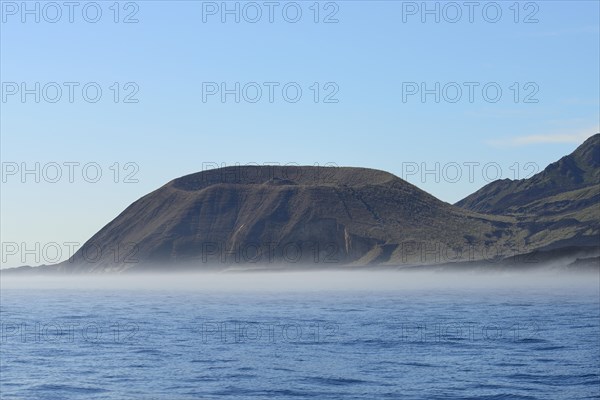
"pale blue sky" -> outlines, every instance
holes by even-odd
[[[203,162],[234,164],[269,162],[373,167],[401,175],[408,165],[461,164],[463,177],[454,182],[416,174],[407,180],[443,200],[453,203],[484,185],[482,165],[496,162],[502,169],[502,178],[513,178],[516,161],[523,177],[528,162],[541,168],[571,151],[583,140],[599,130],[599,1],[565,1],[519,2],[519,23],[514,23],[514,1],[498,2],[503,14],[497,23],[487,22],[482,15],[483,1],[475,10],[473,23],[468,22],[467,7],[458,23],[435,22],[430,15],[424,24],[419,14],[402,16],[410,2],[390,1],[356,1],[320,2],[320,23],[314,23],[313,1],[298,2],[303,13],[299,23],[285,22],[280,11],[287,2],[280,2],[271,24],[262,5],[263,17],[258,23],[220,21],[220,15],[207,15],[203,24],[203,9],[212,5],[198,1],[157,1],[121,2],[120,21],[137,7],[137,23],[113,23],[112,1],[99,2],[103,15],[98,23],[85,22],[80,9],[75,10],[73,23],[69,23],[66,7],[58,23],[35,22],[30,14],[24,24],[14,2],[3,2],[0,45],[2,93],[1,112],[1,162],[34,165],[34,163],[97,162],[104,173],[98,184],[85,182],[79,168],[73,184],[65,176],[58,183],[38,182],[29,174],[23,184],[19,175],[6,177],[2,185],[2,242],[48,243],[83,242],[136,199],[176,177],[201,170]],[[297,82],[304,91],[298,103],[287,103],[276,88],[274,103],[268,102],[266,87],[259,103],[234,102],[231,95],[224,104],[216,95],[202,102],[202,82],[234,83]],[[461,101],[435,103],[431,94],[423,104],[417,94],[403,103],[403,82],[426,82],[431,89],[436,82],[478,82],[473,103],[468,101],[466,86]],[[23,103],[18,95],[7,95],[7,83],[81,82],[72,104],[68,101],[66,88],[59,103],[35,102],[30,94]],[[139,166],[138,183],[113,183],[111,164],[132,162]],[[113,103],[112,83],[119,82],[123,96],[125,82],[136,82],[138,103]],[[312,83],[319,82],[324,97],[326,82],[336,83],[338,103],[313,102]],[[79,90],[87,82],[97,82],[104,91],[98,103],[87,103]],[[491,103],[482,98],[481,86],[494,81],[504,90],[499,102]],[[537,86],[536,103],[523,103],[524,96]],[[521,85],[519,102],[515,103],[511,87],[515,81]],[[323,17],[335,10],[338,23],[322,23]],[[478,162],[472,183],[467,176],[469,162]],[[532,11],[538,23],[522,22]],[[20,265],[19,260],[11,259],[3,265]]]

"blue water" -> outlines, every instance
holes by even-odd
[[[600,399],[600,308],[597,291],[548,293],[544,290],[449,290],[423,291],[275,292],[269,293],[119,290],[2,290],[0,315],[2,320],[0,393],[3,399],[394,399]]]

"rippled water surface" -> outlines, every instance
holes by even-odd
[[[599,363],[600,355],[598,291],[548,290],[434,290],[283,292],[270,293],[143,290],[28,290],[6,289],[2,291],[1,399],[264,399],[268,398],[329,399],[578,399],[600,398]]]

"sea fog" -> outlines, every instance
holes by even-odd
[[[465,272],[315,271],[311,272],[187,274],[1,277],[0,310],[0,391],[6,399],[271,399],[399,399],[588,399],[600,397],[600,320],[599,273],[517,272]]]
[[[254,271],[189,273],[177,272],[170,273],[100,274],[75,275],[59,274],[33,275],[2,275],[0,287],[4,289],[85,289],[130,290],[140,289],[153,290],[243,291],[355,291],[424,290],[449,289],[464,290],[486,290],[492,288],[522,290],[529,288],[548,289],[599,290],[600,282],[600,270],[571,271],[541,268],[533,271],[501,270],[487,271],[483,269],[472,269],[468,271],[431,271],[351,270],[274,272]]]

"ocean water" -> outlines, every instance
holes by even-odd
[[[0,398],[5,399],[415,399],[600,399],[600,308],[598,292],[592,285],[582,288],[454,288],[378,290],[318,290],[226,291],[174,289],[2,289],[1,296]]]

